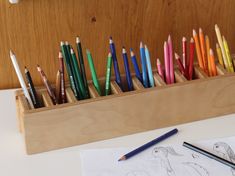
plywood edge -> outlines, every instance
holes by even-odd
[[[135,90],[140,90],[144,89],[144,86],[143,85],[136,76],[133,76],[132,78],[133,86]]]
[[[54,106],[54,105],[47,91],[45,90],[44,90],[40,92],[41,94],[43,103],[45,107],[50,107]]]
[[[194,67],[194,71],[196,78],[201,79],[209,78],[208,77],[208,76],[199,66],[195,65]]]
[[[158,73],[154,73],[153,78],[154,76],[154,81],[156,86],[166,86],[167,84],[165,82]]]
[[[64,90],[66,91],[66,96],[67,100],[69,103],[73,103],[77,101],[77,100],[71,88],[72,87],[68,87]]]
[[[95,98],[100,97],[100,96],[95,87],[92,83],[88,85],[88,87],[90,95],[91,98]]]
[[[218,75],[224,75],[229,73],[226,71],[226,70],[221,64],[217,63],[216,66],[217,71]]]
[[[188,81],[182,73],[177,69],[176,68],[174,72],[175,76],[175,79],[176,83],[180,83]]]
[[[119,86],[116,82],[117,81],[111,81],[110,85],[111,87],[111,93],[114,94],[119,94],[123,93],[123,92]]]

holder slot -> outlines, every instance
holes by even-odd
[[[111,87],[111,93],[114,94],[118,94],[123,93],[123,92],[116,82],[117,81],[111,81],[110,85]]]
[[[176,84],[177,83],[186,82],[187,80],[183,74],[177,69],[174,71],[175,77]]]
[[[203,79],[208,78],[208,75],[198,66],[194,66],[194,69],[195,77],[199,79]]]
[[[158,73],[154,73],[153,78],[154,76],[154,81],[156,86],[164,86],[167,84],[165,82]]]
[[[93,84],[89,84],[88,87],[90,95],[91,98],[95,98],[100,97],[100,96]]]
[[[133,86],[135,90],[139,90],[144,89],[144,87],[137,77],[135,76],[133,77],[132,78]]]
[[[224,75],[228,73],[221,64],[217,63],[216,66],[217,71],[218,75]]]
[[[76,97],[75,97],[73,92],[71,88],[69,87],[68,86],[65,90],[66,92],[66,96],[67,100],[69,103],[76,102],[77,101]]]
[[[54,105],[47,91],[46,90],[42,90],[44,91],[41,91],[41,94],[44,106],[47,107],[49,107],[54,106]]]

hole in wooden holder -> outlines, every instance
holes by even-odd
[[[68,87],[64,90],[66,91],[66,96],[67,100],[69,103],[76,102],[77,101],[76,97],[75,97],[73,92],[71,88],[72,87]]]
[[[195,67],[194,65],[194,72],[195,76],[197,79],[201,79],[208,78],[208,76],[200,67],[196,65]]]
[[[42,90],[41,93],[43,103],[45,107],[49,107],[54,106],[54,105],[47,91],[46,90]]]
[[[95,98],[100,97],[100,96],[93,84],[92,83],[88,85],[88,87],[90,95],[91,98]]]
[[[143,85],[136,76],[133,76],[132,79],[134,90],[139,90],[144,89],[144,86]]]
[[[113,82],[112,80],[110,84],[111,88],[111,93],[114,94],[118,94],[123,93],[123,92],[119,86],[116,82],[116,81],[113,80]]]
[[[174,72],[175,76],[175,82],[178,83],[184,82],[188,81],[182,73],[177,69],[176,68]]]
[[[167,84],[165,82],[158,73],[154,73],[153,75],[155,84],[157,86],[164,86]]]

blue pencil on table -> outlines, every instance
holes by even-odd
[[[115,75],[115,79],[120,88],[123,90],[123,89],[120,73],[118,63],[116,55],[116,52],[114,43],[112,39],[112,38],[111,36],[109,41],[110,47],[110,51],[112,55],[114,69]]]
[[[123,46],[122,53],[123,58],[124,62],[124,66],[126,75],[127,84],[128,86],[128,90],[131,91],[133,90],[133,85],[131,76],[130,72],[128,59],[126,51],[124,47]]]
[[[150,86],[150,87],[154,87],[154,81],[153,76],[151,63],[150,56],[147,46],[145,44],[145,52],[147,67],[148,75]]]
[[[145,52],[145,48],[143,46],[142,42],[140,42],[140,54],[141,58],[142,72],[143,84],[146,89],[148,86],[148,81],[147,68],[146,63]]]
[[[141,73],[137,62],[136,57],[132,49],[130,49],[131,58],[134,68],[137,79],[138,78],[141,83],[143,83],[143,81]]]
[[[145,150],[158,143],[170,137],[178,132],[178,129],[176,128],[172,130],[153,140],[149,142],[134,150],[128,153],[121,157],[118,161],[121,161],[126,160],[132,157]]]

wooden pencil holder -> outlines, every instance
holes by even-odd
[[[214,77],[209,77],[197,66],[193,67],[196,79],[191,81],[186,80],[184,76],[176,69],[175,74],[176,84],[167,85],[155,71],[154,75],[155,87],[145,89],[136,77],[133,76],[134,91],[128,92],[123,92],[118,86],[115,81],[111,81],[111,88],[112,94],[108,96],[99,96],[94,87],[90,82],[89,87],[91,98],[86,100],[77,101],[69,87],[66,90],[68,103],[58,105],[54,105],[45,89],[41,88],[37,90],[45,107],[37,109],[30,109],[24,96],[21,90],[16,92],[16,101],[19,124],[19,128],[24,137],[26,146],[27,153],[31,154],[53,150],[91,142],[101,140],[122,136],[154,129],[208,118],[235,112],[235,79],[235,75],[231,73],[227,73],[220,65],[217,65],[218,76]]]

